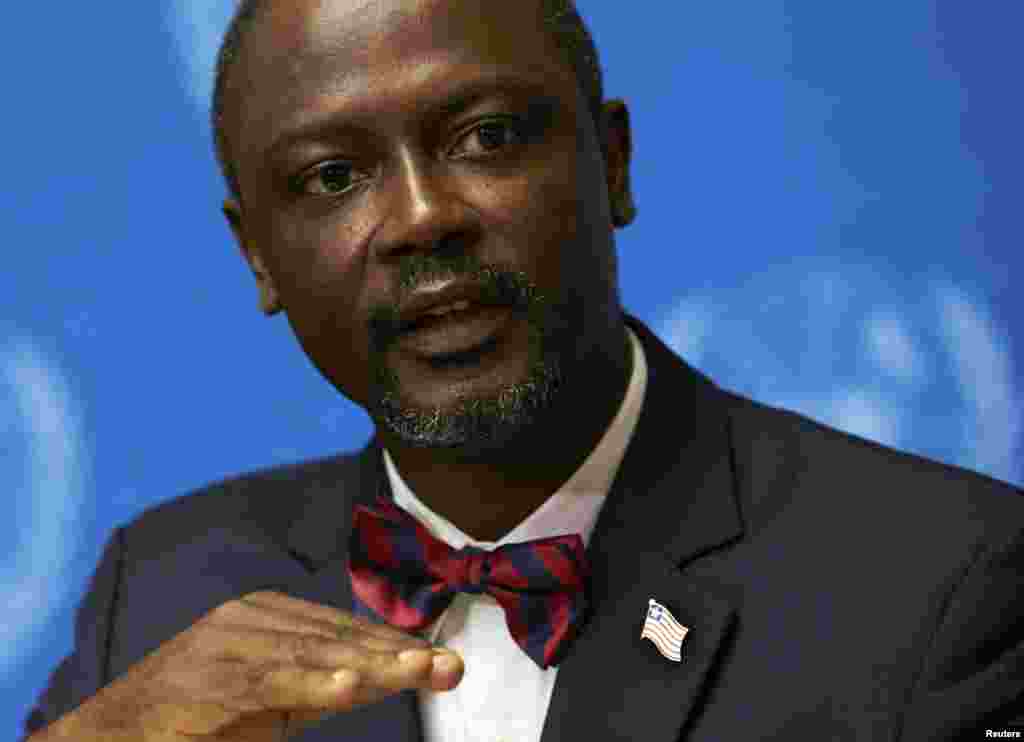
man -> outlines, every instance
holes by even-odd
[[[955,740],[1012,728],[1024,693],[1024,501],[1019,490],[983,476],[894,451],[723,391],[676,356],[619,304],[613,230],[631,222],[629,117],[624,103],[603,101],[595,52],[573,8],[543,0],[510,3],[443,0],[268,0],[243,5],[222,55],[215,111],[219,150],[232,193],[223,207],[269,315],[283,311],[307,355],[328,381],[372,416],[376,435],[361,452],[241,476],[153,509],[114,532],[78,615],[75,652],[59,667],[27,724],[36,739],[429,740]],[[413,552],[437,556],[421,575],[445,578],[425,589],[382,576]],[[438,592],[463,587],[424,620]],[[536,573],[550,582],[543,590],[514,584]]]

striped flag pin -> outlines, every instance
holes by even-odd
[[[677,662],[681,662],[681,655],[680,650],[682,642],[689,630],[678,622],[666,607],[651,598],[640,638],[648,638],[653,642],[659,653],[668,659]]]

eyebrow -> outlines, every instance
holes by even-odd
[[[458,115],[483,99],[496,94],[523,97],[543,98],[549,100],[555,98],[548,87],[538,81],[507,73],[491,75],[476,79],[471,82],[453,86],[439,97],[439,101],[429,105],[430,118],[450,118]],[[346,114],[334,111],[312,116],[303,117],[300,123],[284,126],[277,132],[269,146],[262,151],[262,157],[267,158],[279,152],[283,152],[301,142],[325,139],[329,134],[353,126],[345,123]]]

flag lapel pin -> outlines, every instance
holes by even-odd
[[[660,654],[672,661],[681,662],[681,644],[689,629],[679,623],[666,607],[651,598],[640,638],[646,638],[652,641]]]

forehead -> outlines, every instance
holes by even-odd
[[[515,50],[524,41],[529,44],[533,36],[541,36],[540,10],[536,0],[368,0],[267,0],[266,23],[260,24],[262,34],[269,43],[292,56],[315,58],[341,57],[352,63],[364,63],[413,49],[434,48],[439,49],[475,45],[496,55]]]
[[[271,0],[263,15],[249,32],[245,52],[234,81],[240,118],[236,130],[254,147],[269,140],[280,127],[327,107],[344,106],[347,110],[367,106],[374,112],[409,103],[414,105],[417,97],[472,75],[475,69],[506,73],[557,84],[567,82],[574,91],[575,81],[542,23],[538,0]]]

